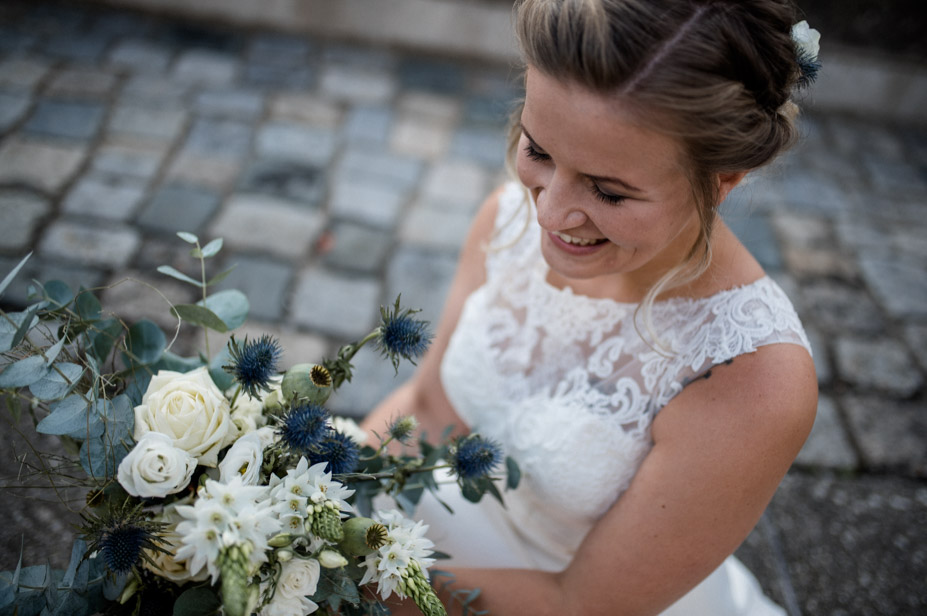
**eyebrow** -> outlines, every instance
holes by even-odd
[[[606,176],[596,176],[587,174],[583,174],[589,179],[597,183],[605,183],[616,184],[620,186],[627,192],[643,193],[644,191],[619,178]],[[535,140],[530,134],[522,123],[519,123],[520,128],[531,144],[537,149],[541,149]]]

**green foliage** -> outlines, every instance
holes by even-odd
[[[218,613],[221,606],[221,602],[215,591],[208,587],[200,586],[187,589],[179,596],[174,604],[172,616],[210,616]]]

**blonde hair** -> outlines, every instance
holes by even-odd
[[[652,326],[651,309],[659,295],[699,278],[711,262],[711,234],[719,199],[717,174],[753,170],[771,161],[795,141],[797,108],[790,98],[799,76],[791,30],[797,11],[789,0],[517,0],[514,9],[516,30],[524,63],[555,79],[577,83],[597,92],[620,98],[625,109],[631,110],[643,125],[678,139],[699,218],[699,235],[684,261],[652,285],[639,308],[649,335],[659,345]],[[518,123],[520,108],[513,116],[509,138],[509,166],[513,169],[520,129]]]

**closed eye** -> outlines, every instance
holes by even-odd
[[[616,205],[624,201],[627,197],[620,195],[616,195],[604,192],[599,187],[594,181],[590,180],[590,189],[595,197],[606,204],[612,205]]]
[[[529,140],[524,149],[526,156],[530,159],[534,161],[542,162],[551,160],[549,155],[538,150],[534,144]]]

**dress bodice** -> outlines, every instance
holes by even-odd
[[[636,305],[577,295],[569,288],[558,289],[547,282],[547,266],[540,252],[540,234],[524,190],[512,183],[500,195],[495,235],[486,260],[487,280],[466,301],[441,365],[442,386],[458,414],[472,429],[499,442],[520,465],[523,485],[506,494],[505,518],[533,553],[531,565],[546,569],[563,569],[589,529],[626,489],[652,445],[651,424],[656,414],[691,381],[714,366],[770,343],[795,343],[811,349],[798,317],[783,291],[769,277],[701,299],[680,298],[657,302],[652,309],[652,329],[659,337],[659,344],[652,343]]]

